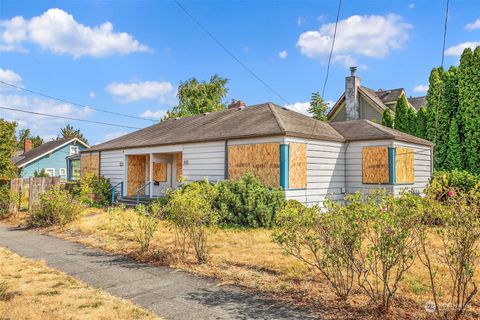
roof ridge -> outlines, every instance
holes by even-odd
[[[273,103],[269,102],[268,103],[269,108],[274,116],[275,120],[276,121],[279,128],[283,133],[286,133],[286,128],[283,122],[280,117],[277,113],[275,109],[276,107]]]

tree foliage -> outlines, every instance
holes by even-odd
[[[223,101],[229,90],[227,87],[228,79],[220,77],[218,74],[211,77],[209,81],[200,81],[195,78],[192,78],[184,82],[181,82],[178,88],[177,97],[179,101],[178,105],[173,108],[173,110],[168,112],[164,120],[179,117],[187,117],[204,113],[220,111],[227,107]]]
[[[454,117],[449,128],[448,139],[448,152],[446,157],[445,168],[449,170],[459,169],[463,167],[463,162],[462,155],[461,144],[457,122]]]
[[[16,123],[6,121],[0,118],[0,179],[8,179],[12,178],[16,176],[16,169],[14,165],[11,160],[16,150],[16,137],[15,135]]]
[[[412,107],[408,103],[406,96],[403,93],[397,100],[395,111],[395,129],[407,133],[412,134],[416,134],[416,114]]]
[[[35,148],[39,146],[44,143],[44,140],[39,136],[33,136],[31,133],[30,129],[26,128],[27,129],[21,129],[18,134],[17,150],[23,150],[24,148],[24,141],[29,138],[32,142],[32,148]]]
[[[67,124],[66,127],[65,127],[60,130],[60,138],[67,139],[77,138],[82,141],[88,144],[88,141],[81,132],[80,129],[76,129],[72,126],[69,124]]]
[[[388,107],[383,113],[382,120],[382,125],[387,126],[385,127],[393,128],[394,126],[394,119],[391,111]]]
[[[421,107],[417,112],[417,116],[416,131],[415,135],[418,137],[425,139],[427,138],[427,121],[428,113],[426,108],[425,107]]]
[[[321,96],[319,92],[315,92],[311,94],[310,107],[308,110],[309,113],[312,114],[313,118],[317,119],[318,120],[327,121],[327,115],[328,105]]]

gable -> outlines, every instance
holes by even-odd
[[[379,111],[379,109],[375,107],[366,99],[362,96],[360,96],[360,118],[372,121],[380,124],[383,116],[383,113]],[[347,121],[346,117],[345,102],[342,102],[339,106],[330,117],[329,120],[331,122],[338,122]]]

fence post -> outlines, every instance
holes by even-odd
[[[33,207],[33,196],[34,190],[33,183],[33,179],[31,176],[29,179],[29,189],[28,206],[28,210],[31,211]]]

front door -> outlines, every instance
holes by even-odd
[[[128,170],[127,174],[128,176],[128,180],[127,195],[133,196],[136,195],[138,189],[144,186],[146,182],[145,178],[146,172],[146,163],[147,163],[145,155],[128,155]],[[143,195],[144,191],[141,192]]]

